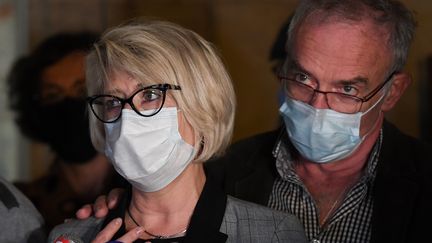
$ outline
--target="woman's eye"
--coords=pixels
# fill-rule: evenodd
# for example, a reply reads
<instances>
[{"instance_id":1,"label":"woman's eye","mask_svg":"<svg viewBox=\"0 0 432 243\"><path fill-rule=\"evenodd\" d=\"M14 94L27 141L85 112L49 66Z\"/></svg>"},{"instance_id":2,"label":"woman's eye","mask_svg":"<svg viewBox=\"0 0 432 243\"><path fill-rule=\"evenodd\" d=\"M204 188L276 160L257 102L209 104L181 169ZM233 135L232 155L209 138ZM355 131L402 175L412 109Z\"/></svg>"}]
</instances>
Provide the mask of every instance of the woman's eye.
<instances>
[{"instance_id":1,"label":"woman's eye","mask_svg":"<svg viewBox=\"0 0 432 243\"><path fill-rule=\"evenodd\" d=\"M106 100L105 102L105 106L107 110L115 109L119 107L121 107L121 102L119 100L115 99L109 99L111 100Z\"/></svg>"},{"instance_id":2,"label":"woman's eye","mask_svg":"<svg viewBox=\"0 0 432 243\"><path fill-rule=\"evenodd\" d=\"M158 90L145 90L142 95L143 101L148 102L156 100L160 98L161 96L160 91Z\"/></svg>"}]
</instances>

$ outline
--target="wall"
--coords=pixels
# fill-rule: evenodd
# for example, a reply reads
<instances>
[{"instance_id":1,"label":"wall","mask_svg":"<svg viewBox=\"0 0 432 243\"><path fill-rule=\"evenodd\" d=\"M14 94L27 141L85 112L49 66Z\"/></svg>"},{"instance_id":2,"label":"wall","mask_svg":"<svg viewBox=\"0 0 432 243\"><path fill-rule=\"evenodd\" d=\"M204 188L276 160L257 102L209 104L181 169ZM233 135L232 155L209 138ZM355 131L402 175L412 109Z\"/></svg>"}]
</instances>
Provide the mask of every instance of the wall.
<instances>
[{"instance_id":1,"label":"wall","mask_svg":"<svg viewBox=\"0 0 432 243\"><path fill-rule=\"evenodd\" d=\"M129 18L139 16L157 16L183 25L196 31L215 44L219 49L232 76L238 98L238 113L236 119L234 141L254 134L275 128L278 123L278 107L276 95L278 88L278 84L271 71L271 64L268 60L270 48L280 26L291 12L296 2L295 0L149 0L142 1L138 0L30 0L30 40L31 46L53 33L65 30L78 30L87 29L101 31L107 27L114 26ZM432 13L432 2L419 0L405 0L407 6L417 11L419 27L407 68L413 75L414 83L408 90L396 108L386 116L405 132L414 136L419 136L419 83L422 79L422 63L432 51ZM36 162L45 160L40 154L40 145L35 145L32 156Z\"/></svg>"}]
</instances>

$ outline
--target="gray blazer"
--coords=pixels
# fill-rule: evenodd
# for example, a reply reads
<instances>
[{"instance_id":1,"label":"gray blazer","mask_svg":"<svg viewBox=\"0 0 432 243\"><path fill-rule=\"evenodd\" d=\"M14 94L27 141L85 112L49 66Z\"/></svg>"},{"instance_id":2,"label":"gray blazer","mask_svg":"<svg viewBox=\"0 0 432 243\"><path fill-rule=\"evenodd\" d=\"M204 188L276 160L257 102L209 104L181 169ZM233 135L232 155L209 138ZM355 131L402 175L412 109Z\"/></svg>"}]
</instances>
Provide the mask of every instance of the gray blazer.
<instances>
[{"instance_id":1,"label":"gray blazer","mask_svg":"<svg viewBox=\"0 0 432 243\"><path fill-rule=\"evenodd\" d=\"M226 206L222 222L218 233L223 236L215 240L214 234L207 234L208 238L199 237L201 242L287 242L285 243L293 242L298 243L307 242L303 228L297 218L293 215L273 210L263 206L241 200L228 196L226 202ZM90 218L86 220L74 220L55 227L49 236L48 242L54 242L59 237L64 237L74 240L75 243L82 242L90 242L102 228L104 219ZM213 210L209 207L208 210Z\"/></svg>"},{"instance_id":2,"label":"gray blazer","mask_svg":"<svg viewBox=\"0 0 432 243\"><path fill-rule=\"evenodd\" d=\"M303 227L297 218L290 214L270 209L269 208L228 196L227 204L225 214L221 226L220 231L228 235L227 242L294 242L296 243L307 242Z\"/></svg>"}]
</instances>

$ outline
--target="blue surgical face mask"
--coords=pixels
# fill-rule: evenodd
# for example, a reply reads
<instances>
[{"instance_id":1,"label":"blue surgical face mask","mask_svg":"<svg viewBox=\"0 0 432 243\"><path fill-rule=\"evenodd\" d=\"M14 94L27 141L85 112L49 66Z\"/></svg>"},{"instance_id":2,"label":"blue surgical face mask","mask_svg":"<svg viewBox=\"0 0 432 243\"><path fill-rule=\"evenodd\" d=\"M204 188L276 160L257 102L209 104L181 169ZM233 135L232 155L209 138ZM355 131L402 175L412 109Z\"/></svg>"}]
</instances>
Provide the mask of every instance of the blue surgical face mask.
<instances>
[{"instance_id":1,"label":"blue surgical face mask","mask_svg":"<svg viewBox=\"0 0 432 243\"><path fill-rule=\"evenodd\" d=\"M320 163L325 163L339 160L344 158L351 154L361 143L363 139L360 135L360 128L361 118L378 104L384 96L382 96L375 104L366 111L353 114L340 113L330 109L317 109L305 103L288 98L280 108L280 112L283 117L289 137L292 143L302 156L313 162Z\"/></svg>"}]
</instances>

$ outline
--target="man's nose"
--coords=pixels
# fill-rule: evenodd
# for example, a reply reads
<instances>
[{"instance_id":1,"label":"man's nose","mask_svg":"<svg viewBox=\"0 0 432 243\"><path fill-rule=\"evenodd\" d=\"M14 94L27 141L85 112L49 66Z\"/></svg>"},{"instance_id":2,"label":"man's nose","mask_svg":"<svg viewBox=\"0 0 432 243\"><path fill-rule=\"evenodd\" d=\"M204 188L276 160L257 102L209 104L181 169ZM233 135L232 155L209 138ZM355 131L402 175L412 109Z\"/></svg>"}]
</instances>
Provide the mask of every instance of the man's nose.
<instances>
[{"instance_id":1,"label":"man's nose","mask_svg":"<svg viewBox=\"0 0 432 243\"><path fill-rule=\"evenodd\" d=\"M326 95L325 93L317 92L315 92L310 101L309 104L310 105L318 109L329 109L329 108Z\"/></svg>"}]
</instances>

